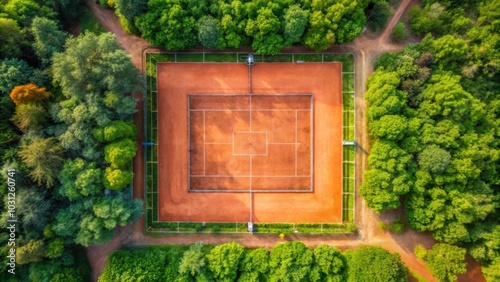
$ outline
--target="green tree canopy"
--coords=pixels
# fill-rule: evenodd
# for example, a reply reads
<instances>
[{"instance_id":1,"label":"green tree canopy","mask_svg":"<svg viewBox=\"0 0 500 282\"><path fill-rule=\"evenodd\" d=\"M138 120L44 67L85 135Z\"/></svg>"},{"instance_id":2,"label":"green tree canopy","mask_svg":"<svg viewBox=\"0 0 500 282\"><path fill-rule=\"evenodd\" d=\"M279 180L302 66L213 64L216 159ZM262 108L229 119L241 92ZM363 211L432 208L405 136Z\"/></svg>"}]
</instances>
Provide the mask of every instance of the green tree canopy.
<instances>
[{"instance_id":1,"label":"green tree canopy","mask_svg":"<svg viewBox=\"0 0 500 282\"><path fill-rule=\"evenodd\" d=\"M219 20L211 16L204 16L199 19L198 24L198 40L203 47L210 48L216 48L223 49L225 46L225 42L222 36L221 26Z\"/></svg>"},{"instance_id":2,"label":"green tree canopy","mask_svg":"<svg viewBox=\"0 0 500 282\"><path fill-rule=\"evenodd\" d=\"M21 56L22 52L22 48L25 42L25 38L19 26L15 20L7 18L0 17L0 40L2 43L0 46L0 59L7 58L16 58Z\"/></svg>"},{"instance_id":3,"label":"green tree canopy","mask_svg":"<svg viewBox=\"0 0 500 282\"><path fill-rule=\"evenodd\" d=\"M300 42L306 28L307 24L309 20L309 15L308 11L304 10L298 5L293 5L285 10L284 17L284 28L283 37L285 41L284 44L285 46L289 46L294 43Z\"/></svg>"},{"instance_id":4,"label":"green tree canopy","mask_svg":"<svg viewBox=\"0 0 500 282\"><path fill-rule=\"evenodd\" d=\"M101 170L96 167L95 163L88 163L79 157L75 159L67 159L64 163L63 169L59 172L58 177L61 184L59 188L59 194L66 197L71 201L87 196L96 195L102 190L101 181L102 174Z\"/></svg>"},{"instance_id":5,"label":"green tree canopy","mask_svg":"<svg viewBox=\"0 0 500 282\"><path fill-rule=\"evenodd\" d=\"M309 274L310 281L329 281L333 282L336 281L338 282L346 280L347 265L344 257L340 251L336 248L324 244L315 248L313 252L314 254L314 260L310 275Z\"/></svg>"},{"instance_id":6,"label":"green tree canopy","mask_svg":"<svg viewBox=\"0 0 500 282\"><path fill-rule=\"evenodd\" d=\"M419 258L423 260L426 265L431 271L435 277L441 281L456 281L458 274L466 272L465 254L467 250L456 246L445 244L435 244L431 250L426 250L420 245L416 247L415 252Z\"/></svg>"},{"instance_id":7,"label":"green tree canopy","mask_svg":"<svg viewBox=\"0 0 500 282\"><path fill-rule=\"evenodd\" d=\"M383 282L398 281L407 281L406 267L401 260L399 254L395 253L391 254L386 250L380 247L366 246L362 246L352 250L348 250L344 253L348 266L348 282L363 281Z\"/></svg>"},{"instance_id":8,"label":"green tree canopy","mask_svg":"<svg viewBox=\"0 0 500 282\"><path fill-rule=\"evenodd\" d=\"M293 281L297 282L302 281L307 278L311 270L311 265L313 261L313 252L304 245L304 243L298 241L294 241L276 245L272 250L270 254L269 267L269 281Z\"/></svg>"},{"instance_id":9,"label":"green tree canopy","mask_svg":"<svg viewBox=\"0 0 500 282\"><path fill-rule=\"evenodd\" d=\"M179 274L194 278L200 279L201 281L206 280L209 275L207 264L207 259L205 254L203 251L203 243L197 243L190 246L189 250L185 251L179 266Z\"/></svg>"},{"instance_id":10,"label":"green tree canopy","mask_svg":"<svg viewBox=\"0 0 500 282\"><path fill-rule=\"evenodd\" d=\"M242 282L251 281L256 281L260 282L263 281L267 281L268 274L269 268L269 253L266 249L262 248L257 248L257 249L245 251L243 259L240 262L240 276L238 280Z\"/></svg>"},{"instance_id":11,"label":"green tree canopy","mask_svg":"<svg viewBox=\"0 0 500 282\"><path fill-rule=\"evenodd\" d=\"M16 107L15 113L11 120L20 130L26 133L30 130L35 131L41 129L41 125L46 121L48 116L47 112L43 106L39 104L27 103L29 104L22 104Z\"/></svg>"},{"instance_id":12,"label":"green tree canopy","mask_svg":"<svg viewBox=\"0 0 500 282\"><path fill-rule=\"evenodd\" d=\"M42 138L35 136L22 143L18 152L18 153L22 160L30 170L30 175L34 181L38 183L39 186L44 185L50 187L54 185L56 177L63 160L62 155L63 151L61 146L57 143L55 138Z\"/></svg>"},{"instance_id":13,"label":"green tree canopy","mask_svg":"<svg viewBox=\"0 0 500 282\"><path fill-rule=\"evenodd\" d=\"M137 146L133 140L127 139L122 140L118 141L108 144L104 149L105 160L114 168L126 168L130 167L132 159L136 155Z\"/></svg>"},{"instance_id":14,"label":"green tree canopy","mask_svg":"<svg viewBox=\"0 0 500 282\"><path fill-rule=\"evenodd\" d=\"M35 42L32 44L36 54L44 66L49 66L51 62L53 54L57 52L62 52L64 49L64 45L66 40L68 36L65 32L61 31L58 26L56 21L41 17L36 17L32 23L31 31L34 37Z\"/></svg>"},{"instance_id":15,"label":"green tree canopy","mask_svg":"<svg viewBox=\"0 0 500 282\"><path fill-rule=\"evenodd\" d=\"M129 185L133 180L134 173L132 171L113 168L114 167L107 167L104 174L102 182L103 182L104 187L108 189L117 191L122 189Z\"/></svg>"},{"instance_id":16,"label":"green tree canopy","mask_svg":"<svg viewBox=\"0 0 500 282\"><path fill-rule=\"evenodd\" d=\"M235 281L237 277L238 273L238 267L239 263L243 256L244 249L242 245L232 242L220 245L213 248L207 255L208 265L213 274L214 279L218 281Z\"/></svg>"},{"instance_id":17,"label":"green tree canopy","mask_svg":"<svg viewBox=\"0 0 500 282\"><path fill-rule=\"evenodd\" d=\"M68 39L66 43L64 52L54 54L52 68L54 81L61 86L63 94L68 98L75 97L82 100L87 93L98 93L108 91L123 94L133 92L136 88L138 84L138 77L137 72L130 60L130 57L122 50L112 34L108 33L98 35L88 32L78 37Z\"/></svg>"}]
</instances>

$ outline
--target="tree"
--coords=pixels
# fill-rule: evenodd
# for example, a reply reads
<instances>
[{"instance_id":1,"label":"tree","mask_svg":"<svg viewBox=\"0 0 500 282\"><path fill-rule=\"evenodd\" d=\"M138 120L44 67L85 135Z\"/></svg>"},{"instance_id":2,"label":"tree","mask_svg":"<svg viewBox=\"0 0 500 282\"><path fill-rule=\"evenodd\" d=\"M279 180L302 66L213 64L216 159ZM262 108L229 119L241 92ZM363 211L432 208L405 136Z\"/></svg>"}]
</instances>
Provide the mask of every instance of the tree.
<instances>
[{"instance_id":1,"label":"tree","mask_svg":"<svg viewBox=\"0 0 500 282\"><path fill-rule=\"evenodd\" d=\"M63 151L61 146L56 141L54 138L43 138L35 136L22 143L18 152L19 155L27 167L31 169L30 175L34 181L41 185L43 184L48 187L53 186L59 169L61 167L63 159L62 156Z\"/></svg>"},{"instance_id":2,"label":"tree","mask_svg":"<svg viewBox=\"0 0 500 282\"><path fill-rule=\"evenodd\" d=\"M30 130L36 131L40 129L42 124L47 120L47 113L43 106L38 104L29 103L27 104L22 104L16 107L15 113L11 120L20 130L26 133Z\"/></svg>"},{"instance_id":3,"label":"tree","mask_svg":"<svg viewBox=\"0 0 500 282\"><path fill-rule=\"evenodd\" d=\"M55 53L53 57L53 66L52 66L54 82L61 86L63 94L68 98L74 97L82 101L87 93L102 93L106 91L123 94L133 92L136 88L138 84L138 78L137 71L130 61L130 57L122 50L112 34L108 33L98 35L88 32L76 38L69 38L66 43L66 50L61 53Z\"/></svg>"},{"instance_id":4,"label":"tree","mask_svg":"<svg viewBox=\"0 0 500 282\"><path fill-rule=\"evenodd\" d=\"M304 37L304 44L312 49L316 51L321 51L327 49L331 45L335 43L335 33L331 29L332 24L325 14L320 11L312 11L312 13L309 22L309 26L306 31Z\"/></svg>"},{"instance_id":5,"label":"tree","mask_svg":"<svg viewBox=\"0 0 500 282\"><path fill-rule=\"evenodd\" d=\"M391 36L394 41L398 42L404 40L406 40L408 36L407 35L406 28L403 22L398 22L395 26L392 32Z\"/></svg>"},{"instance_id":6,"label":"tree","mask_svg":"<svg viewBox=\"0 0 500 282\"><path fill-rule=\"evenodd\" d=\"M388 3L385 1L377 1L373 6L369 14L367 22L367 27L373 31L378 31L384 28L392 12L390 7Z\"/></svg>"},{"instance_id":7,"label":"tree","mask_svg":"<svg viewBox=\"0 0 500 282\"><path fill-rule=\"evenodd\" d=\"M374 136L378 138L384 138L390 140L401 140L404 136L407 130L407 126L408 126L406 118L402 116L398 115L384 115L379 120L371 121L369 127L370 131L370 135Z\"/></svg>"},{"instance_id":8,"label":"tree","mask_svg":"<svg viewBox=\"0 0 500 282\"><path fill-rule=\"evenodd\" d=\"M103 140L100 140L96 137L97 140L102 142L104 141L108 142L112 142L122 138L131 139L135 139L137 135L138 130L134 123L118 120L117 121L113 121L103 129L102 136L103 134Z\"/></svg>"},{"instance_id":9,"label":"tree","mask_svg":"<svg viewBox=\"0 0 500 282\"><path fill-rule=\"evenodd\" d=\"M36 17L32 23L31 31L36 41L32 44L36 54L44 66L49 66L51 63L52 55L57 52L62 52L64 49L64 45L67 38L67 34L59 29L57 25L56 21L50 20L46 18L40 17Z\"/></svg>"},{"instance_id":10,"label":"tree","mask_svg":"<svg viewBox=\"0 0 500 282\"><path fill-rule=\"evenodd\" d=\"M167 251L157 248L149 248L151 249L141 248L143 249L127 250L119 250L111 254L107 264L98 280L100 282L125 281L167 281L164 276L163 273L165 266L171 263L169 259Z\"/></svg>"},{"instance_id":11,"label":"tree","mask_svg":"<svg viewBox=\"0 0 500 282\"><path fill-rule=\"evenodd\" d=\"M214 247L207 256L209 269L212 271L214 279L218 281L235 281L238 274L238 266L243 256L244 249L242 245L232 242Z\"/></svg>"},{"instance_id":12,"label":"tree","mask_svg":"<svg viewBox=\"0 0 500 282\"><path fill-rule=\"evenodd\" d=\"M385 282L394 281L407 281L406 267L401 260L398 253L391 254L386 250L380 247L368 246L361 246L356 249L348 250L343 253L347 261L348 279L349 282L362 281Z\"/></svg>"},{"instance_id":13,"label":"tree","mask_svg":"<svg viewBox=\"0 0 500 282\"><path fill-rule=\"evenodd\" d=\"M269 253L266 249L262 248L257 248L257 249L246 251L243 258L240 262L240 267L239 265L240 272L240 276L238 280L242 282L251 281L267 281L268 274L269 268Z\"/></svg>"},{"instance_id":14,"label":"tree","mask_svg":"<svg viewBox=\"0 0 500 282\"><path fill-rule=\"evenodd\" d=\"M113 168L125 168L130 167L132 159L136 155L137 146L133 140L127 139L122 140L118 141L108 144L104 149L105 159Z\"/></svg>"},{"instance_id":15,"label":"tree","mask_svg":"<svg viewBox=\"0 0 500 282\"><path fill-rule=\"evenodd\" d=\"M500 279L500 256L494 259L493 262L485 266L482 266L482 271L486 279L486 281L490 282L499 281Z\"/></svg>"},{"instance_id":16,"label":"tree","mask_svg":"<svg viewBox=\"0 0 500 282\"><path fill-rule=\"evenodd\" d=\"M62 238L57 238L55 239L50 241L46 246L45 253L45 257L52 259L60 258L63 253L65 245L64 243L64 239Z\"/></svg>"},{"instance_id":17,"label":"tree","mask_svg":"<svg viewBox=\"0 0 500 282\"><path fill-rule=\"evenodd\" d=\"M148 12L139 16L136 21L137 26L142 33L143 37L154 45L163 46L170 50L180 50L195 46L197 39L197 19L191 14L195 11L187 7L188 1L180 1L168 0L169 1L158 0L148 1ZM200 3L205 10L207 5ZM198 2L203 1L193 1L194 6Z\"/></svg>"},{"instance_id":18,"label":"tree","mask_svg":"<svg viewBox=\"0 0 500 282\"><path fill-rule=\"evenodd\" d=\"M128 21L133 22L136 17L142 14L147 11L147 0L114 0L115 6L116 8Z\"/></svg>"},{"instance_id":19,"label":"tree","mask_svg":"<svg viewBox=\"0 0 500 282\"><path fill-rule=\"evenodd\" d=\"M435 145L428 145L422 152L419 156L418 161L420 168L426 171L433 173L439 174L444 172L451 163L451 156L449 152Z\"/></svg>"},{"instance_id":20,"label":"tree","mask_svg":"<svg viewBox=\"0 0 500 282\"><path fill-rule=\"evenodd\" d=\"M469 50L466 41L458 37L451 35L446 35L433 41L432 45L433 51L436 61L441 67L443 69L449 69L453 70L461 67L465 61Z\"/></svg>"},{"instance_id":21,"label":"tree","mask_svg":"<svg viewBox=\"0 0 500 282\"><path fill-rule=\"evenodd\" d=\"M345 281L346 277L347 265L344 257L340 251L336 248L324 244L315 248L313 252L314 254L314 262L309 276L311 281Z\"/></svg>"},{"instance_id":22,"label":"tree","mask_svg":"<svg viewBox=\"0 0 500 282\"><path fill-rule=\"evenodd\" d=\"M466 272L466 264L464 259L465 257L466 250L456 246L438 243L433 246L431 250L426 250L420 245L415 248L415 252L419 258L423 260L426 265L431 271L435 277L441 281L456 281L457 276L455 275Z\"/></svg>"},{"instance_id":23,"label":"tree","mask_svg":"<svg viewBox=\"0 0 500 282\"><path fill-rule=\"evenodd\" d=\"M0 58L16 58L21 56L22 52L22 47L25 42L25 38L18 25L15 20L6 18L0 17L0 40L2 43L0 46Z\"/></svg>"},{"instance_id":24,"label":"tree","mask_svg":"<svg viewBox=\"0 0 500 282\"><path fill-rule=\"evenodd\" d=\"M16 214L19 220L23 233L29 239L34 238L38 238L49 221L51 217L50 213L51 205L53 204L52 200L47 198L45 191L39 191L34 187L25 187L25 188L16 193Z\"/></svg>"},{"instance_id":25,"label":"tree","mask_svg":"<svg viewBox=\"0 0 500 282\"><path fill-rule=\"evenodd\" d=\"M439 3L433 3L431 6L427 5L423 10L417 6L410 8L408 13L410 18L409 23L413 33L418 35L425 34L429 32L438 30L443 24L441 17L443 13L445 8Z\"/></svg>"},{"instance_id":26,"label":"tree","mask_svg":"<svg viewBox=\"0 0 500 282\"><path fill-rule=\"evenodd\" d=\"M10 93L10 96L13 102L17 105L29 103L36 103L41 102L49 98L51 94L43 87L39 87L31 82L27 84L14 87Z\"/></svg>"},{"instance_id":27,"label":"tree","mask_svg":"<svg viewBox=\"0 0 500 282\"><path fill-rule=\"evenodd\" d=\"M35 74L35 70L28 65L25 61L17 59L7 59L0 61L0 91L7 94L16 86L25 84L35 79L37 84L40 81Z\"/></svg>"},{"instance_id":28,"label":"tree","mask_svg":"<svg viewBox=\"0 0 500 282\"><path fill-rule=\"evenodd\" d=\"M183 275L187 275L189 277L204 277L207 273L207 260L205 255L202 250L204 245L201 243L197 243L190 246L189 250L185 251L183 256L181 262L179 266L179 274Z\"/></svg>"},{"instance_id":29,"label":"tree","mask_svg":"<svg viewBox=\"0 0 500 282\"><path fill-rule=\"evenodd\" d=\"M43 240L32 240L28 242L28 243L17 248L16 257L16 263L20 265L27 264L33 262L38 262L42 260L44 256L45 248Z\"/></svg>"},{"instance_id":30,"label":"tree","mask_svg":"<svg viewBox=\"0 0 500 282\"><path fill-rule=\"evenodd\" d=\"M32 20L38 16L42 16L53 19L57 16L54 11L48 7L40 5L36 2L32 0L11 0L5 5L4 10L9 16L17 21L21 26L26 27L31 26Z\"/></svg>"},{"instance_id":31,"label":"tree","mask_svg":"<svg viewBox=\"0 0 500 282\"><path fill-rule=\"evenodd\" d=\"M71 201L87 196L98 195L102 189L101 182L102 174L101 170L97 168L95 163L88 163L79 157L75 159L67 159L64 163L62 170L58 173L58 178L61 183L58 191L60 195L67 197Z\"/></svg>"},{"instance_id":32,"label":"tree","mask_svg":"<svg viewBox=\"0 0 500 282\"><path fill-rule=\"evenodd\" d=\"M300 41L304 33L308 20L309 15L308 11L304 10L298 5L293 5L286 9L284 15L284 20L283 24L284 26L283 31L284 45L289 46L292 44Z\"/></svg>"},{"instance_id":33,"label":"tree","mask_svg":"<svg viewBox=\"0 0 500 282\"><path fill-rule=\"evenodd\" d=\"M298 241L294 241L276 245L272 250L270 254L269 267L270 270L269 275L269 281L296 281L294 282L303 281L309 275L313 259L313 252L304 245L304 243Z\"/></svg>"},{"instance_id":34,"label":"tree","mask_svg":"<svg viewBox=\"0 0 500 282\"><path fill-rule=\"evenodd\" d=\"M133 181L134 172L130 171L124 170L112 168L113 167L107 167L104 174L103 179L103 184L106 189L114 190L116 191L120 190L124 188Z\"/></svg>"},{"instance_id":35,"label":"tree","mask_svg":"<svg viewBox=\"0 0 500 282\"><path fill-rule=\"evenodd\" d=\"M281 27L279 18L275 15L273 9L270 7L261 7L257 12L257 17L248 19L245 31L247 35L253 37L252 47L257 54L277 54L284 45L283 38L279 32Z\"/></svg>"},{"instance_id":36,"label":"tree","mask_svg":"<svg viewBox=\"0 0 500 282\"><path fill-rule=\"evenodd\" d=\"M198 24L198 40L203 47L210 48L217 48L222 49L225 47L225 43L221 33L222 33L221 28L219 21L215 18L211 16L204 16L199 19Z\"/></svg>"}]
</instances>

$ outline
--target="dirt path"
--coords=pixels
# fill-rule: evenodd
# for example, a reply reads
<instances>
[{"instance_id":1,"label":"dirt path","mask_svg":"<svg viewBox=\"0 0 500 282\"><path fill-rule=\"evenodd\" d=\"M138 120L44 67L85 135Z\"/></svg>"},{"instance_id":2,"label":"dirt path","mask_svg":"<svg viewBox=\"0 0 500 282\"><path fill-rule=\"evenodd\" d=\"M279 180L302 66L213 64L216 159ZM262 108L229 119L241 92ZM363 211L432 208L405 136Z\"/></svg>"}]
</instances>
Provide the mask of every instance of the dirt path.
<instances>
[{"instance_id":1,"label":"dirt path","mask_svg":"<svg viewBox=\"0 0 500 282\"><path fill-rule=\"evenodd\" d=\"M356 201L355 219L359 228L359 236L327 236L323 235L313 236L294 235L288 236L284 240L299 240L312 247L325 243L343 250L361 245L379 245L393 252L398 252L405 263L411 270L431 281L436 281L428 270L413 254L413 249L418 243L430 248L436 241L427 233L420 233L410 230L398 235L380 231L377 226L379 221L391 222L396 218L404 215L402 209L386 212L378 215L366 206L364 199L357 194ZM356 188L362 183L362 173L367 169L367 159L370 149L365 117L366 102L363 97L366 90L365 81L373 71L373 63L382 53L402 50L407 43L396 44L389 42L389 37L394 27L409 6L418 3L418 0L403 0L393 15L384 31L380 34L365 32L352 43L339 46L332 46L325 52L351 53L355 54L355 79L356 139L358 144L356 158ZM155 244L188 244L199 242L217 244L233 241L249 247L261 246L270 248L281 241L276 235L241 235L221 234L213 235L199 234L185 235L173 235L162 237L153 237L144 235L144 216L140 220L128 226L119 228L112 241L102 245L95 245L87 248L87 255L93 270L91 280L96 282L102 271L109 254L118 249L125 246L137 246ZM118 18L112 10L104 9L91 0L87 0L87 5L106 29L114 34L126 52L131 55L132 61L138 69L142 69L141 58L143 49L150 46L147 41L136 36L127 34L120 25ZM134 198L143 199L143 156L141 147L134 161ZM458 281L483 281L478 263L468 259L468 272L460 276ZM138 111L134 116L134 121L142 131L143 125L143 97L141 93L135 93L134 97L138 100ZM281 52L288 53L312 52L309 48L301 47L284 48ZM195 48L187 51L207 51L200 48ZM142 141L142 132L137 139L140 145ZM242 48L247 51L251 49Z\"/></svg>"}]
</instances>

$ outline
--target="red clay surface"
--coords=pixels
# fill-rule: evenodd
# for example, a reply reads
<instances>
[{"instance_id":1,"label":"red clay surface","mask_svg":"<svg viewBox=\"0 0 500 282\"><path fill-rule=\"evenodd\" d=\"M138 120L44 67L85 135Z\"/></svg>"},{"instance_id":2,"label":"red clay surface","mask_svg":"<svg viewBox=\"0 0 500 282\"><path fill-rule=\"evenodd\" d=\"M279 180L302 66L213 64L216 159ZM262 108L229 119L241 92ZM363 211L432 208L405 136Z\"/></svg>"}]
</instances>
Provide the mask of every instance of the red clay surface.
<instances>
[{"instance_id":1,"label":"red clay surface","mask_svg":"<svg viewBox=\"0 0 500 282\"><path fill-rule=\"evenodd\" d=\"M216 192L254 191L265 192L312 192L312 136L311 131L312 119L312 95L240 95L236 96L224 95L189 95L189 126L190 130L189 165L189 191Z\"/></svg>"},{"instance_id":2,"label":"red clay surface","mask_svg":"<svg viewBox=\"0 0 500 282\"><path fill-rule=\"evenodd\" d=\"M341 222L342 198L341 166L342 160L342 138L341 63L307 63L303 64L279 63L255 64L252 71L252 93L256 95L269 95L256 100L252 105L258 109L275 109L276 111L255 111L252 127L257 132L269 131L267 139L276 142L295 141L287 139L286 128L273 123L277 120L298 119L294 111L292 117L280 116L278 109L288 108L301 109L306 106L298 95L284 103L275 100L285 98L270 95L309 93L313 95L314 106L313 123L314 132L313 140L314 152L311 158L298 162L297 171L306 172L311 166L310 159L314 159L314 193L219 193L215 192L205 193L188 192L188 163L190 152L200 149L200 135L195 134L193 140L188 141L188 109L222 109L226 119L221 119L220 112L213 111L205 112L205 122L211 133L205 134L205 142L224 142L237 131L248 131L250 111L233 111L229 109L244 109L249 106L248 68L245 64L195 63L159 63L157 67L158 85L158 132L159 187L159 221L179 221L254 222ZM202 169L211 174L235 173L240 174L248 173L250 163L249 156L229 156L234 148L218 148L216 144L213 148L205 148L209 157L204 168L199 159L200 153L196 153L190 162L191 174L200 173ZM264 156L254 155L253 165L259 168L253 175L278 175L292 172L295 168L294 164L277 167ZM208 187L217 181L228 189L236 187L250 189L250 179L229 177L223 181L206 178L203 183L191 182L192 187ZM295 144L288 146L267 144L268 153L294 155ZM252 188L263 189L279 180L257 177L252 183ZM203 117L190 111L189 121L193 123L192 131L199 132ZM300 187L301 182L289 177L282 184L293 188ZM237 136L236 139L250 138L258 142L263 137L256 134ZM199 94L211 94L228 95L221 101ZM302 124L310 121L306 111L300 118ZM250 150L241 144L235 147L243 152ZM254 214L250 220L250 208ZM302 130L311 130L306 125ZM197 97L188 103L190 97ZM309 135L303 134L304 140Z\"/></svg>"}]
</instances>

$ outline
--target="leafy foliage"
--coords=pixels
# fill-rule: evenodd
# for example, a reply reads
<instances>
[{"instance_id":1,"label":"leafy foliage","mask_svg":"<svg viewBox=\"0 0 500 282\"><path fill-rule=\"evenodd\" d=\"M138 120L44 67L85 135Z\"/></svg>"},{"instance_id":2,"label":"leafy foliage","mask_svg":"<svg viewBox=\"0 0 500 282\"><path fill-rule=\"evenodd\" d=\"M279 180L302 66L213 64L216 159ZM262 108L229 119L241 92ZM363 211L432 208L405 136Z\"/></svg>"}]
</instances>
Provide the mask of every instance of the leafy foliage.
<instances>
[{"instance_id":1,"label":"leafy foliage","mask_svg":"<svg viewBox=\"0 0 500 282\"><path fill-rule=\"evenodd\" d=\"M29 130L37 131L41 128L41 124L47 120L48 114L44 107L38 104L29 103L27 104L22 104L16 107L15 115L12 116L11 120L21 131L26 132Z\"/></svg>"},{"instance_id":2,"label":"leafy foliage","mask_svg":"<svg viewBox=\"0 0 500 282\"><path fill-rule=\"evenodd\" d=\"M20 146L18 153L22 160L31 170L30 175L34 181L40 185L44 184L45 186L50 187L54 185L57 173L62 164L63 159L62 156L63 151L61 146L56 142L55 138L42 138L35 136L28 140Z\"/></svg>"},{"instance_id":3,"label":"leafy foliage","mask_svg":"<svg viewBox=\"0 0 500 282\"><path fill-rule=\"evenodd\" d=\"M370 133L374 139L369 160L370 169L365 173L365 181L360 191L370 207L378 212L404 204L409 225L419 231L430 231L438 241L463 247L473 257L488 265L500 255L498 209L499 185L498 162L500 157L499 128L499 104L498 95L500 68L500 37L496 22L498 18L498 1L425 1L423 9L417 7L410 9L410 26L414 33L428 33L420 44L407 46L402 52L383 55L375 65L376 71L368 80L368 90L365 97L370 104L366 113Z\"/></svg>"},{"instance_id":4,"label":"leafy foliage","mask_svg":"<svg viewBox=\"0 0 500 282\"><path fill-rule=\"evenodd\" d=\"M211 48L220 48L229 47L238 48L243 45L251 45L257 54L277 54L284 47L298 42L302 42L316 51L324 50L332 44L352 41L363 29L366 19L364 11L369 1L357 1L353 2L345 0L311 1L280 1L276 2L262 1L231 1L223 0L214 2L202 0L194 1L178 0L154 0L148 2L148 11L135 17L135 22L143 37L154 45L162 46L170 50L181 50L198 45Z\"/></svg>"},{"instance_id":5,"label":"leafy foliage","mask_svg":"<svg viewBox=\"0 0 500 282\"><path fill-rule=\"evenodd\" d=\"M25 41L25 38L19 26L15 20L7 18L0 17L0 40L2 43L0 46L0 58L16 58L21 56L22 47Z\"/></svg>"},{"instance_id":6,"label":"leafy foliage","mask_svg":"<svg viewBox=\"0 0 500 282\"><path fill-rule=\"evenodd\" d=\"M189 250L185 251L180 263L178 271L182 275L186 275L187 277L191 277L205 280L209 274L207 264L207 259L205 254L203 251L203 243L197 243L190 246Z\"/></svg>"},{"instance_id":7,"label":"leafy foliage","mask_svg":"<svg viewBox=\"0 0 500 282\"><path fill-rule=\"evenodd\" d=\"M269 267L270 270L269 275L269 281L301 281L308 277L313 259L313 252L309 249L301 242L297 241L294 241L276 245L272 250L270 254Z\"/></svg>"},{"instance_id":8,"label":"leafy foliage","mask_svg":"<svg viewBox=\"0 0 500 282\"><path fill-rule=\"evenodd\" d=\"M133 140L127 139L123 139L125 140L118 141L111 143L105 147L104 151L105 156L105 160L114 168L123 168L130 167L132 159L136 155L137 146Z\"/></svg>"},{"instance_id":9,"label":"leafy foliage","mask_svg":"<svg viewBox=\"0 0 500 282\"><path fill-rule=\"evenodd\" d=\"M96 93L110 91L117 93L129 93L135 90L138 82L137 72L130 60L129 56L120 47L118 43L110 33L105 33L99 36L88 32L78 37L68 39L66 43L64 52L54 54L53 61L53 72L54 82L58 83L62 89L62 93L68 98L75 97L79 99L83 99L85 95L90 92Z\"/></svg>"},{"instance_id":10,"label":"leafy foliage","mask_svg":"<svg viewBox=\"0 0 500 282\"><path fill-rule=\"evenodd\" d=\"M391 254L387 251L379 247L366 246L362 246L356 249L347 251L343 254L346 258L348 267L348 281L378 281L382 282L395 281L407 281L406 268L397 253Z\"/></svg>"},{"instance_id":11,"label":"leafy foliage","mask_svg":"<svg viewBox=\"0 0 500 282\"><path fill-rule=\"evenodd\" d=\"M416 251L418 257L423 260L426 265L431 271L435 277L441 281L456 281L457 276L455 275L466 272L465 254L466 250L456 246L445 244L436 244L428 251L424 248L420 246Z\"/></svg>"},{"instance_id":12,"label":"leafy foliage","mask_svg":"<svg viewBox=\"0 0 500 282\"><path fill-rule=\"evenodd\" d=\"M199 27L198 32L198 39L201 45L202 46L208 48L218 48L222 49L225 47L225 43L222 37L221 27L219 21L215 18L211 16L204 16L199 19L198 23Z\"/></svg>"},{"instance_id":13,"label":"leafy foliage","mask_svg":"<svg viewBox=\"0 0 500 282\"><path fill-rule=\"evenodd\" d=\"M392 12L390 7L387 1L374 1L373 8L372 8L367 20L367 27L373 31L377 31L382 30L385 26Z\"/></svg>"},{"instance_id":14,"label":"leafy foliage","mask_svg":"<svg viewBox=\"0 0 500 282\"><path fill-rule=\"evenodd\" d=\"M46 18L38 17L33 20L31 30L34 37L35 43L34 41L33 46L35 53L41 61L43 65L48 66L51 62L52 56L54 53L63 51L64 45L67 38L67 34L59 29L56 21L50 20Z\"/></svg>"},{"instance_id":15,"label":"leafy foliage","mask_svg":"<svg viewBox=\"0 0 500 282\"><path fill-rule=\"evenodd\" d=\"M243 246L233 242L228 243L214 247L207 256L209 269L212 271L214 279L218 281L235 281L238 273L238 265L243 255L244 250Z\"/></svg>"},{"instance_id":16,"label":"leafy foliage","mask_svg":"<svg viewBox=\"0 0 500 282\"><path fill-rule=\"evenodd\" d=\"M204 246L201 242L188 246L172 245L130 249L117 251L111 255L99 281L140 281L144 279L148 281L298 281L406 281L406 269L398 254L392 254L379 247L362 247L344 252L345 256L336 248L325 245L321 245L312 250L306 247L302 242L295 241L276 245L270 252L263 248L248 250L235 243L229 243L213 246Z\"/></svg>"},{"instance_id":17,"label":"leafy foliage","mask_svg":"<svg viewBox=\"0 0 500 282\"><path fill-rule=\"evenodd\" d=\"M263 248L258 248L253 250L249 250L245 252L243 258L241 259L239 268L240 270L240 276L238 281L265 281L268 276L269 266L269 252Z\"/></svg>"},{"instance_id":18,"label":"leafy foliage","mask_svg":"<svg viewBox=\"0 0 500 282\"><path fill-rule=\"evenodd\" d=\"M10 93L15 86L22 85L32 82L39 84L43 81L39 78L41 78L33 68L28 65L25 61L18 59L7 59L0 61L0 91L4 93Z\"/></svg>"},{"instance_id":19,"label":"leafy foliage","mask_svg":"<svg viewBox=\"0 0 500 282\"><path fill-rule=\"evenodd\" d=\"M309 275L310 281L346 281L346 276L347 266L345 258L337 248L326 245L320 245L314 249L314 261L313 266Z\"/></svg>"}]
</instances>

